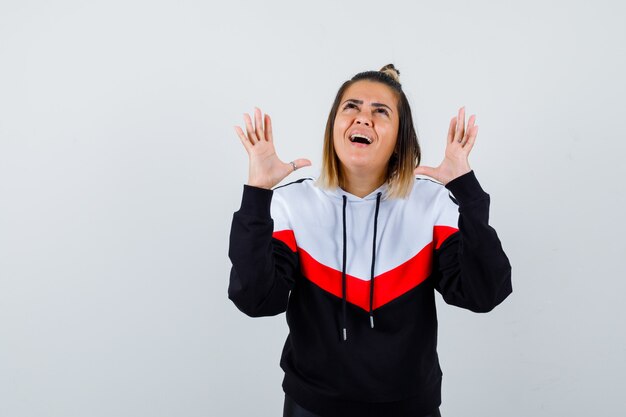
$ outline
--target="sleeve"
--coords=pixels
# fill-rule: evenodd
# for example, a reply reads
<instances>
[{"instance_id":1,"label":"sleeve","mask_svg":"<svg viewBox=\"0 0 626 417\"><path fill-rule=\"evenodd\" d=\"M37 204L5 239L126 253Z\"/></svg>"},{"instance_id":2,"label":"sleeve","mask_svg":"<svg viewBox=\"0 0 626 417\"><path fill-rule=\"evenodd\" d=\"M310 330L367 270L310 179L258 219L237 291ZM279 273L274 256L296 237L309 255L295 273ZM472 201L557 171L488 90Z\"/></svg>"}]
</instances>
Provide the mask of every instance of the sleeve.
<instances>
[{"instance_id":1,"label":"sleeve","mask_svg":"<svg viewBox=\"0 0 626 417\"><path fill-rule=\"evenodd\" d=\"M232 264L228 289L228 297L242 312L251 317L273 316L286 311L290 291L294 285L294 274L299 270L298 257L295 249L273 236L274 222L270 214L276 210L271 208L273 191L256 187L244 185L241 208L233 216L228 253Z\"/></svg>"},{"instance_id":2,"label":"sleeve","mask_svg":"<svg viewBox=\"0 0 626 417\"><path fill-rule=\"evenodd\" d=\"M439 233L445 237L437 243L435 251L434 270L437 277L435 287L442 295L446 303L478 312L489 312L503 301L512 291L511 274L511 266L495 230L488 224L489 214L490 196L482 189L475 176L474 170L446 183L446 189L452 192L452 196L444 193L439 217L436 222L435 229L439 227L449 232ZM458 218L458 229L450 225L453 217Z\"/></svg>"}]
</instances>

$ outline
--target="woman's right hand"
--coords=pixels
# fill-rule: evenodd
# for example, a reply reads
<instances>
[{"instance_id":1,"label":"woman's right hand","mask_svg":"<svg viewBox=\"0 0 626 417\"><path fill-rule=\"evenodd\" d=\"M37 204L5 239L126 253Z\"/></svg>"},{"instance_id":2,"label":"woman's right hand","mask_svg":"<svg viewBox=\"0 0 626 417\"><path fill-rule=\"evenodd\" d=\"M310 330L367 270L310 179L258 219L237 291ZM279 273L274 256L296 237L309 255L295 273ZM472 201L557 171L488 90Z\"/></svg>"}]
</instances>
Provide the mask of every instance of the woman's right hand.
<instances>
[{"instance_id":1,"label":"woman's right hand","mask_svg":"<svg viewBox=\"0 0 626 417\"><path fill-rule=\"evenodd\" d=\"M247 185L263 188L270 189L281 181L296 169L306 166L310 166L311 162L307 159L298 159L288 163L282 162L276 154L273 141L271 121L268 114L264 114L265 126L262 122L262 114L260 109L255 107L255 127L253 127L251 118L247 113L243 113L246 126L247 136L239 126L234 127L239 137L249 156L249 176Z\"/></svg>"}]
</instances>

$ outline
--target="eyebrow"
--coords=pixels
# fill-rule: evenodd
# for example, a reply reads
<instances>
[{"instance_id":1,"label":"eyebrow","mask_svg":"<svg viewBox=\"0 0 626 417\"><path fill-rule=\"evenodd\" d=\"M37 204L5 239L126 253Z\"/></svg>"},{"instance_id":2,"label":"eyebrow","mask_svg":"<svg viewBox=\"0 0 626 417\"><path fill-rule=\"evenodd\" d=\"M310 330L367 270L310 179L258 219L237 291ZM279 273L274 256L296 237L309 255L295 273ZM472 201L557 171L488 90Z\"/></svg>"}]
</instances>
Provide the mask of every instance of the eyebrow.
<instances>
[{"instance_id":1,"label":"eyebrow","mask_svg":"<svg viewBox=\"0 0 626 417\"><path fill-rule=\"evenodd\" d=\"M363 104L363 101L362 100L352 99L346 99L343 104L350 102L361 105ZM381 103L372 103L372 106L375 107L385 107L391 111L392 113L393 111L388 105Z\"/></svg>"}]
</instances>

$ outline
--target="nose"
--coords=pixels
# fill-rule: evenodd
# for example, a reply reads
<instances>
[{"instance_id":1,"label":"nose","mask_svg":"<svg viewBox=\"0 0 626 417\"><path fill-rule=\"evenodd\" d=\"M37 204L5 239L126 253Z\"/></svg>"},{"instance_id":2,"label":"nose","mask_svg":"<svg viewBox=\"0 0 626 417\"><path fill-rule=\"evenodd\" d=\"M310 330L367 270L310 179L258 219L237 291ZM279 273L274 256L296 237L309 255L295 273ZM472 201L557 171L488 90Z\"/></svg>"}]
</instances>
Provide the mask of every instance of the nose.
<instances>
[{"instance_id":1,"label":"nose","mask_svg":"<svg viewBox=\"0 0 626 417\"><path fill-rule=\"evenodd\" d=\"M367 113L363 112L361 112L357 115L356 119L356 123L359 124L361 124L366 126L371 127L371 121L368 116Z\"/></svg>"}]
</instances>

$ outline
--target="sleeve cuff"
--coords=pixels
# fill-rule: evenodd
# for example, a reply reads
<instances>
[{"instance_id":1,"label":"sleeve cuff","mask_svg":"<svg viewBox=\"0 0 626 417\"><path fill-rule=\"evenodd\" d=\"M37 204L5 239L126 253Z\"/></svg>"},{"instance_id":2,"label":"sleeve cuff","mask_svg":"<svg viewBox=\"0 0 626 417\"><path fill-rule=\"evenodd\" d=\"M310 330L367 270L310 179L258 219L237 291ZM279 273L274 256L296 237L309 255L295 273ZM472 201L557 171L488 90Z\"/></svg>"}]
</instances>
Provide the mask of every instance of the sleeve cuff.
<instances>
[{"instance_id":1,"label":"sleeve cuff","mask_svg":"<svg viewBox=\"0 0 626 417\"><path fill-rule=\"evenodd\" d=\"M472 170L467 173L460 176L448 182L445 186L453 195L460 205L469 203L473 201L480 200L488 197L488 194L483 190L478 181L473 170Z\"/></svg>"},{"instance_id":2,"label":"sleeve cuff","mask_svg":"<svg viewBox=\"0 0 626 417\"><path fill-rule=\"evenodd\" d=\"M273 190L251 186L244 184L243 194L241 206L239 212L243 214L251 215L264 218L271 218L270 211L271 201L273 193Z\"/></svg>"}]
</instances>

